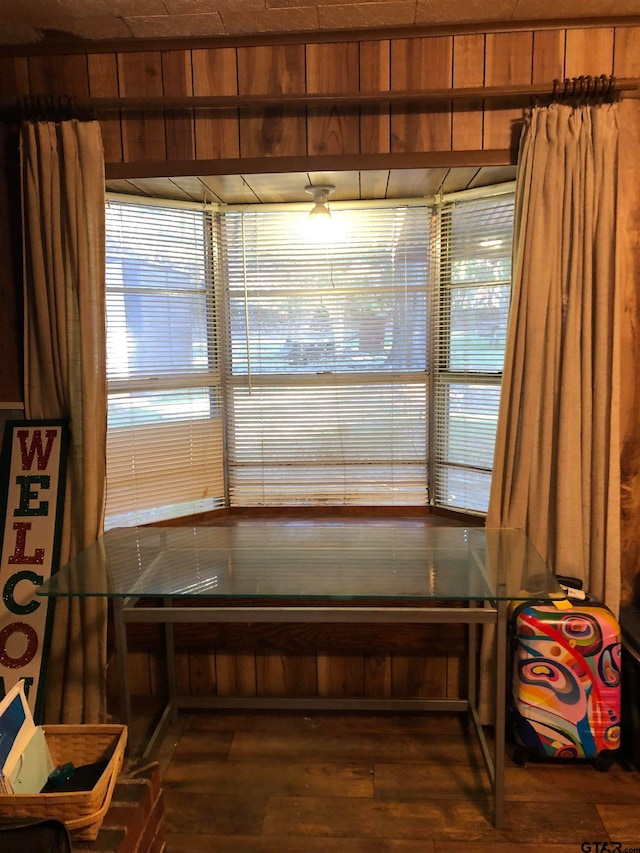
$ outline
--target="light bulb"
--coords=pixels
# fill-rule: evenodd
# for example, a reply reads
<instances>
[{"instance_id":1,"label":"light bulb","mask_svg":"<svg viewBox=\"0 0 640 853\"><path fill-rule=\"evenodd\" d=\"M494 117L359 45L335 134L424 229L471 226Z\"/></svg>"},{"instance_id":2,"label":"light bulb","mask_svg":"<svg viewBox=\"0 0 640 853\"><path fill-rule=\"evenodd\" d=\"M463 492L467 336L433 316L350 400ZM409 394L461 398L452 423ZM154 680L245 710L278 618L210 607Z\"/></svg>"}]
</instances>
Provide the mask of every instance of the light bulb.
<instances>
[{"instance_id":1,"label":"light bulb","mask_svg":"<svg viewBox=\"0 0 640 853\"><path fill-rule=\"evenodd\" d=\"M317 218L315 217L324 218L331 218L331 214L330 210L326 207L325 203L321 201L317 201L312 209L309 214L309 218Z\"/></svg>"}]
</instances>

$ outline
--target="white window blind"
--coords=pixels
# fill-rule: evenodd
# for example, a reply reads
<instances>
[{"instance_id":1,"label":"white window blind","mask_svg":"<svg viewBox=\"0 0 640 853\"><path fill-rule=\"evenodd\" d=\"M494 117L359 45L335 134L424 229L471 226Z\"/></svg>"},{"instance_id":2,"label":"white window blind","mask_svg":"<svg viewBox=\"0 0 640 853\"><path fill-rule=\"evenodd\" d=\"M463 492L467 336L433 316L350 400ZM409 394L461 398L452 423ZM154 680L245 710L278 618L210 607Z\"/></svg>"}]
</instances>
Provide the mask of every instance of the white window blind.
<instances>
[{"instance_id":1,"label":"white window blind","mask_svg":"<svg viewBox=\"0 0 640 853\"><path fill-rule=\"evenodd\" d=\"M436 220L436 235L433 245L436 273L436 339L434 363L433 479L435 504L484 513L488 507L511 286L511 259L513 224L513 194L508 194L463 203L442 205Z\"/></svg>"},{"instance_id":2,"label":"white window blind","mask_svg":"<svg viewBox=\"0 0 640 853\"><path fill-rule=\"evenodd\" d=\"M222 411L215 325L209 216L202 211L118 202L111 200L107 206L107 242L106 267L108 399L106 527L149 522L199 512L219 506L224 501Z\"/></svg>"},{"instance_id":3,"label":"white window blind","mask_svg":"<svg viewBox=\"0 0 640 853\"><path fill-rule=\"evenodd\" d=\"M264 206L208 212L201 208L110 199L107 210L108 470L106 528L188 515L222 506L365 505L418 505L427 503L481 513L488 505L510 291L513 196L503 194L428 207L419 204L349 208L332 205L332 233L309 232L308 207Z\"/></svg>"},{"instance_id":4,"label":"white window blind","mask_svg":"<svg viewBox=\"0 0 640 853\"><path fill-rule=\"evenodd\" d=\"M424 504L427 500L427 252L429 213L425 206L332 211L332 229L317 239L309 229L308 211L237 211L222 216L222 241L225 247L231 351L228 404L229 493L231 505L359 504Z\"/></svg>"}]
</instances>

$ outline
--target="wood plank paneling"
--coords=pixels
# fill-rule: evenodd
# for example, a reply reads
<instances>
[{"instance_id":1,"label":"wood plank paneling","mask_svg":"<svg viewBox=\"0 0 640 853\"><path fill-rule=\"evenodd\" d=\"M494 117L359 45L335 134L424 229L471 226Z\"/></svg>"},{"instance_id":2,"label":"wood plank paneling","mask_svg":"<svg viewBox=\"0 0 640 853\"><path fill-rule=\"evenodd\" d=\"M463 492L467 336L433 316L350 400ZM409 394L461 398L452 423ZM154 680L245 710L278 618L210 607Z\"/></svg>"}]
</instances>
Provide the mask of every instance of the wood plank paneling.
<instances>
[{"instance_id":1,"label":"wood plank paneling","mask_svg":"<svg viewBox=\"0 0 640 853\"><path fill-rule=\"evenodd\" d=\"M369 654L348 655L323 652L318 655L284 654L276 652L260 652L254 655L220 650L214 653L176 652L176 676L178 693L183 695L233 697L277 697L333 698L340 697L381 699L388 698L459 698L465 695L466 685L463 679L465 668L463 657L455 654L422 656ZM130 652L129 675L133 695L164 695L166 689L163 657L138 651ZM110 695L117 695L116 668L110 667L108 686Z\"/></svg>"},{"instance_id":2,"label":"wood plank paneling","mask_svg":"<svg viewBox=\"0 0 640 853\"><path fill-rule=\"evenodd\" d=\"M215 658L215 654L205 654L189 653L188 658L189 686L188 694L196 696L211 695L215 695L217 688Z\"/></svg>"},{"instance_id":3,"label":"wood plank paneling","mask_svg":"<svg viewBox=\"0 0 640 853\"><path fill-rule=\"evenodd\" d=\"M306 80L308 93L350 93L359 91L359 47L357 42L343 42L345 43L310 44L306 45ZM308 107L307 114L308 154L359 154L360 138L359 116L357 112L342 106L334 106L323 109Z\"/></svg>"},{"instance_id":4,"label":"wood plank paneling","mask_svg":"<svg viewBox=\"0 0 640 853\"><path fill-rule=\"evenodd\" d=\"M394 656L393 663L393 669L392 688L394 697L442 697L447 695L447 655L423 657Z\"/></svg>"},{"instance_id":5,"label":"wood plank paneling","mask_svg":"<svg viewBox=\"0 0 640 853\"><path fill-rule=\"evenodd\" d=\"M531 83L533 56L533 32L519 32L517 33L488 33L486 39L486 65L485 86L513 85L521 84L526 85ZM485 105L484 140L484 149L515 147L519 138L524 111L521 105L511 108L509 98L499 102L492 102L490 106Z\"/></svg>"},{"instance_id":6,"label":"wood plank paneling","mask_svg":"<svg viewBox=\"0 0 640 853\"><path fill-rule=\"evenodd\" d=\"M217 49L200 49L192 51L193 79L193 90L195 96L218 95L237 95L237 57L235 48L219 48ZM239 141L238 112L236 108L224 112L216 111L198 111L196 126L196 159L236 158L240 154Z\"/></svg>"},{"instance_id":7,"label":"wood plank paneling","mask_svg":"<svg viewBox=\"0 0 640 853\"><path fill-rule=\"evenodd\" d=\"M237 175L206 176L202 176L201 179L207 190L212 195L208 198L213 201L226 198L231 191L234 199L239 199L238 203L256 203L259 199L250 187L243 180L241 175Z\"/></svg>"},{"instance_id":8,"label":"wood plank paneling","mask_svg":"<svg viewBox=\"0 0 640 853\"><path fill-rule=\"evenodd\" d=\"M392 659L390 655L370 655L368 654L364 656L364 673L365 695L369 698L389 698L392 694Z\"/></svg>"},{"instance_id":9,"label":"wood plank paneling","mask_svg":"<svg viewBox=\"0 0 640 853\"><path fill-rule=\"evenodd\" d=\"M86 98L89 93L87 62L87 55L57 55L30 56L28 61L29 71L30 90L31 94L62 94Z\"/></svg>"},{"instance_id":10,"label":"wood plank paneling","mask_svg":"<svg viewBox=\"0 0 640 853\"><path fill-rule=\"evenodd\" d=\"M359 50L360 77L359 90L364 93L371 92L387 92L391 87L391 69L390 40L380 40L360 43ZM391 122L388 105L383 105L376 109L362 109L360 119L360 153L374 153L389 152L391 144Z\"/></svg>"},{"instance_id":11,"label":"wood plank paneling","mask_svg":"<svg viewBox=\"0 0 640 853\"><path fill-rule=\"evenodd\" d=\"M464 169L460 167L454 170L447 170L446 175L438 190L444 194L457 191L461 183L467 188L477 175L482 171L476 167L471 166Z\"/></svg>"},{"instance_id":12,"label":"wood plank paneling","mask_svg":"<svg viewBox=\"0 0 640 853\"><path fill-rule=\"evenodd\" d=\"M614 59L613 72L615 76L619 78L626 77L640 77L640 27L620 27L615 30L614 39Z\"/></svg>"},{"instance_id":13,"label":"wood plank paneling","mask_svg":"<svg viewBox=\"0 0 640 853\"><path fill-rule=\"evenodd\" d=\"M470 180L468 187L470 189L513 181L516 179L517 170L515 166L497 166L495 167L487 167L479 170L474 179Z\"/></svg>"},{"instance_id":14,"label":"wood plank paneling","mask_svg":"<svg viewBox=\"0 0 640 853\"><path fill-rule=\"evenodd\" d=\"M0 257L2 261L2 276L0 280L0 396L0 402L13 403L23 402L22 359L23 340L22 329L22 289L11 285L21 281L20 251L21 247L20 218L20 192L18 138L18 130L3 123L0 127Z\"/></svg>"},{"instance_id":15,"label":"wood plank paneling","mask_svg":"<svg viewBox=\"0 0 640 853\"><path fill-rule=\"evenodd\" d=\"M187 695L252 696L275 697L289 696L308 697L365 696L371 698L426 696L428 690L441 690L431 696L459 698L464 687L460 679L463 672L464 629L457 625L318 625L310 624L272 625L257 623L251 626L215 624L203 625L182 623L175 626L176 667L179 693ZM134 692L164 695L165 681L161 632L158 625L128 625L127 633L131 657L131 677L137 679ZM118 691L114 673L110 670L109 689L112 694ZM422 658L425 649L429 650L429 664Z\"/></svg>"},{"instance_id":16,"label":"wood plank paneling","mask_svg":"<svg viewBox=\"0 0 640 853\"><path fill-rule=\"evenodd\" d=\"M453 37L422 38L393 40L391 46L391 91L418 91L422 89L438 89L451 88L453 79ZM397 106L392 107L392 151L446 151L452 148L451 127L451 103L443 102L436 108L425 110L412 106L402 109Z\"/></svg>"},{"instance_id":17,"label":"wood plank paneling","mask_svg":"<svg viewBox=\"0 0 640 853\"><path fill-rule=\"evenodd\" d=\"M425 171L408 169L394 171L390 176L388 192L390 197L410 197L418 195L427 198L439 192L448 171L446 168Z\"/></svg>"},{"instance_id":18,"label":"wood plank paneling","mask_svg":"<svg viewBox=\"0 0 640 853\"><path fill-rule=\"evenodd\" d=\"M455 36L453 42L453 88L480 87L484 85L485 59L485 34L472 34L468 35ZM482 100L453 104L452 129L452 146L454 150L478 150L482 148L483 140L483 105Z\"/></svg>"},{"instance_id":19,"label":"wood plank paneling","mask_svg":"<svg viewBox=\"0 0 640 853\"><path fill-rule=\"evenodd\" d=\"M259 696L268 697L284 697L288 696L303 697L312 697L317 695L317 683L316 660L315 654L303 655L285 655L275 652L262 652L257 655L256 665L257 692Z\"/></svg>"},{"instance_id":20,"label":"wood plank paneling","mask_svg":"<svg viewBox=\"0 0 640 853\"><path fill-rule=\"evenodd\" d=\"M240 95L274 95L303 93L305 86L305 52L302 44L238 48L238 89ZM276 106L253 111L243 110L240 119L240 155L246 157L265 156L297 156L306 154L307 147L306 134L306 116L304 108L297 109Z\"/></svg>"},{"instance_id":21,"label":"wood plank paneling","mask_svg":"<svg viewBox=\"0 0 640 853\"><path fill-rule=\"evenodd\" d=\"M344 171L309 171L308 174L311 186L332 186L336 187L330 197L330 201L345 200L350 200L359 197L360 192L359 177L359 172L354 170Z\"/></svg>"},{"instance_id":22,"label":"wood plank paneling","mask_svg":"<svg viewBox=\"0 0 640 853\"><path fill-rule=\"evenodd\" d=\"M359 197L365 199L385 198L389 196L388 182L390 174L389 170L368 170L360 173L360 192Z\"/></svg>"},{"instance_id":23,"label":"wood plank paneling","mask_svg":"<svg viewBox=\"0 0 640 853\"><path fill-rule=\"evenodd\" d=\"M564 68L565 46L566 34L564 30L542 30L534 33L532 82L543 84L550 83L555 80L563 80L565 76Z\"/></svg>"},{"instance_id":24,"label":"wood plank paneling","mask_svg":"<svg viewBox=\"0 0 640 853\"><path fill-rule=\"evenodd\" d=\"M468 693L467 682L467 661L465 657L453 655L447 655L446 674L446 697L450 699L461 698L466 698Z\"/></svg>"},{"instance_id":25,"label":"wood plank paneling","mask_svg":"<svg viewBox=\"0 0 640 853\"><path fill-rule=\"evenodd\" d=\"M348 655L319 653L317 661L318 681L318 695L322 697L362 697L365 691L364 676L364 663L362 655Z\"/></svg>"},{"instance_id":26,"label":"wood plank paneling","mask_svg":"<svg viewBox=\"0 0 640 853\"><path fill-rule=\"evenodd\" d=\"M194 114L192 109L182 111L173 111L165 114L166 157L170 160L191 160L195 159ZM161 55L162 79L163 94L169 97L193 96L193 89L191 51L181 51L164 51Z\"/></svg>"},{"instance_id":27,"label":"wood plank paneling","mask_svg":"<svg viewBox=\"0 0 640 853\"><path fill-rule=\"evenodd\" d=\"M257 681L256 672L256 655L249 653L233 654L223 651L217 651L216 659L217 692L219 696L228 696L251 697L256 696Z\"/></svg>"},{"instance_id":28,"label":"wood plank paneling","mask_svg":"<svg viewBox=\"0 0 640 853\"><path fill-rule=\"evenodd\" d=\"M167 155L164 120L162 112L150 110L141 110L123 115L123 151L125 161L165 160ZM143 51L139 53L120 53L117 57L119 84L119 93L123 96L163 96L162 57L160 52Z\"/></svg>"},{"instance_id":29,"label":"wood plank paneling","mask_svg":"<svg viewBox=\"0 0 640 853\"><path fill-rule=\"evenodd\" d=\"M176 689L178 694L183 695L189 695L191 691L190 666L190 655L186 653L177 653L175 658L176 674Z\"/></svg>"},{"instance_id":30,"label":"wood plank paneling","mask_svg":"<svg viewBox=\"0 0 640 853\"><path fill-rule=\"evenodd\" d=\"M131 695L156 695L151 675L153 658L141 652L134 652L129 654L128 659L128 673Z\"/></svg>"},{"instance_id":31,"label":"wood plank paneling","mask_svg":"<svg viewBox=\"0 0 640 853\"><path fill-rule=\"evenodd\" d=\"M148 661L148 666L151 686L150 690L152 696L166 697L168 688L166 668L164 658L153 655Z\"/></svg>"},{"instance_id":32,"label":"wood plank paneling","mask_svg":"<svg viewBox=\"0 0 640 853\"><path fill-rule=\"evenodd\" d=\"M640 514L640 431L638 421L640 406L640 384L635 377L640 363L640 193L640 101L628 99L620 104L620 129L624 128L619 144L619 204L617 222L616 271L620 287L621 323L621 481L621 543L622 603L640 606L640 537L638 533Z\"/></svg>"},{"instance_id":33,"label":"wood plank paneling","mask_svg":"<svg viewBox=\"0 0 640 853\"><path fill-rule=\"evenodd\" d=\"M232 623L179 623L174 627L175 646L178 651L205 652L218 648L236 652L247 652L273 650L284 653L309 653L317 649L348 654L374 653L385 654L390 650L408 654L419 654L427 647L440 653L464 651L464 627L456 624L443 625L423 624L360 624L302 622L298 623L268 623L258 622L247 625ZM136 623L128 626L127 637L131 649L157 652L161 645L161 632L156 624ZM215 600L203 599L198 603L202 606L215 606ZM273 606L286 605L282 602L274 601ZM252 604L260 604L259 599Z\"/></svg>"},{"instance_id":34,"label":"wood plank paneling","mask_svg":"<svg viewBox=\"0 0 640 853\"><path fill-rule=\"evenodd\" d=\"M304 91L305 85L310 93L337 92L347 93L393 90L550 82L565 75L608 72L613 66L614 36L618 44L615 74L634 73L638 27L594 27L531 31L476 33L408 39L383 39L358 42L273 44L250 47L120 53L116 69L111 55L29 56L30 88L109 97L117 90L123 95L196 95L273 94ZM121 151L113 116L104 120L104 135L108 161L177 160L273 156L363 153L478 150L481 129L485 149L504 149L517 137L522 108L509 109L509 103L485 102L483 112L478 104L456 104L452 117L450 105L387 109L383 107L309 110L306 127L301 110L275 108L240 117L236 108L225 111L186 111L165 116L165 133L159 132L157 112L123 115L125 150ZM11 59L12 69L22 68L21 83L24 87L24 58ZM78 73L85 63L90 70Z\"/></svg>"},{"instance_id":35,"label":"wood plank paneling","mask_svg":"<svg viewBox=\"0 0 640 853\"><path fill-rule=\"evenodd\" d=\"M161 197L183 201L187 201L200 200L196 195L195 199L188 191L188 186L189 181L185 178L185 183L187 187L183 187L181 179L171 179L149 178L147 179L135 179L130 182L138 191L139 195L153 197Z\"/></svg>"},{"instance_id":36,"label":"wood plank paneling","mask_svg":"<svg viewBox=\"0 0 640 853\"><path fill-rule=\"evenodd\" d=\"M118 97L118 87L117 58L114 53L98 53L88 55L88 73L89 93L90 97ZM100 122L104 151L105 162L119 162L123 161L122 123L120 114L117 112L109 116L100 117Z\"/></svg>"},{"instance_id":37,"label":"wood plank paneling","mask_svg":"<svg viewBox=\"0 0 640 853\"><path fill-rule=\"evenodd\" d=\"M27 57L0 57L0 95L5 96L9 98L29 94L30 90L29 81L29 70Z\"/></svg>"},{"instance_id":38,"label":"wood plank paneling","mask_svg":"<svg viewBox=\"0 0 640 853\"><path fill-rule=\"evenodd\" d=\"M597 28L573 29L567 30L566 38L565 77L577 77L583 75L598 76L602 74L609 75L613 73L613 55L614 33L613 28Z\"/></svg>"},{"instance_id":39,"label":"wood plank paneling","mask_svg":"<svg viewBox=\"0 0 640 853\"><path fill-rule=\"evenodd\" d=\"M289 202L299 201L302 193L309 182L309 174L305 172L291 172L284 174L279 174L277 180L277 186L274 186L274 179L272 175L268 174L249 176L243 176L244 180L249 183L252 191L260 201ZM311 201L310 196L305 196L305 200Z\"/></svg>"}]
</instances>

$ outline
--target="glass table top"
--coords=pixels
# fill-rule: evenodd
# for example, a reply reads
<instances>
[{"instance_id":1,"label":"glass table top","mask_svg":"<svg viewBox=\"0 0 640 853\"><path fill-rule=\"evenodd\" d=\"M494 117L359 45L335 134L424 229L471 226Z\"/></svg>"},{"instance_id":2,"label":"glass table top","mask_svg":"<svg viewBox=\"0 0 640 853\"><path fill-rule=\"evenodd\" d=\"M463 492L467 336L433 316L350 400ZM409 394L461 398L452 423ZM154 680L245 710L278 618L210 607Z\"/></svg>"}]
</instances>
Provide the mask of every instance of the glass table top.
<instances>
[{"instance_id":1,"label":"glass table top","mask_svg":"<svg viewBox=\"0 0 640 853\"><path fill-rule=\"evenodd\" d=\"M433 527L388 521L364 522L244 522L213 526L124 528L112 529L58 571L37 592L42 596L173 597L202 597L223 599L313 598L356 602L365 599L405 599L508 600L528 597L564 598L563 592L543 560L520 529Z\"/></svg>"}]
</instances>

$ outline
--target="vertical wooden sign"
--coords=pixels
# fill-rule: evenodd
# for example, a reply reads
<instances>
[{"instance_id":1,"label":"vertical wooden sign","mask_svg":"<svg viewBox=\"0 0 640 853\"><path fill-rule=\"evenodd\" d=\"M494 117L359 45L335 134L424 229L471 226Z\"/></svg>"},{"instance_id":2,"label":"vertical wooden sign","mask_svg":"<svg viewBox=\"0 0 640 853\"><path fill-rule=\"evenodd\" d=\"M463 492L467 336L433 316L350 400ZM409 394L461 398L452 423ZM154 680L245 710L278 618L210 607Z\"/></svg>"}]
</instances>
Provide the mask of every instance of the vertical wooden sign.
<instances>
[{"instance_id":1,"label":"vertical wooden sign","mask_svg":"<svg viewBox=\"0 0 640 853\"><path fill-rule=\"evenodd\" d=\"M0 460L0 700L19 679L24 679L25 692L35 721L39 723L44 701L44 680L53 614L53 603L47 598L34 597L35 588L43 584L58 567L63 510L68 432L66 421L10 421L5 424Z\"/></svg>"}]
</instances>

